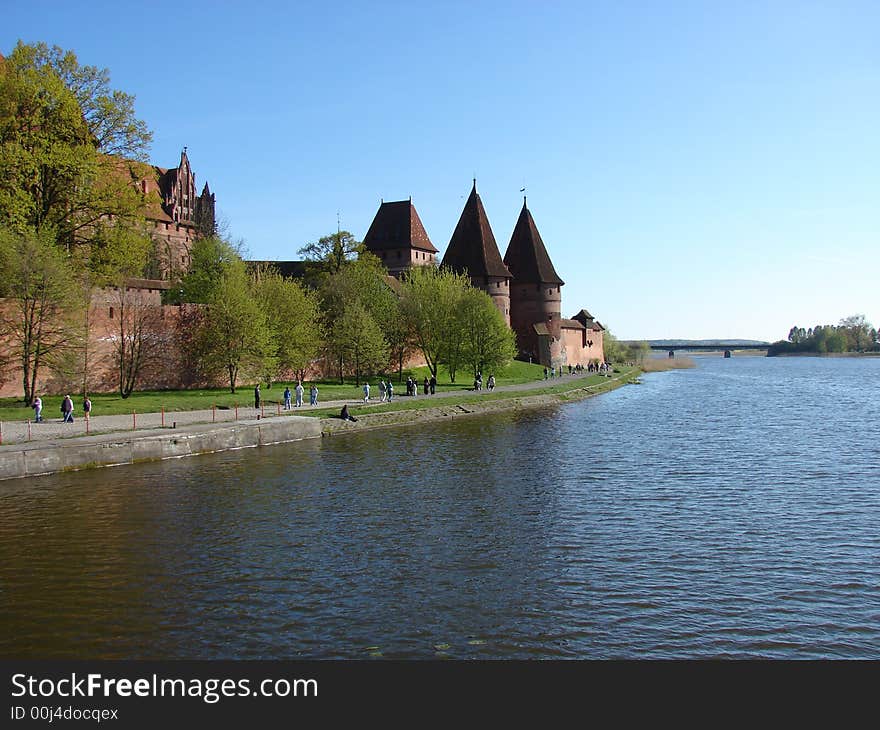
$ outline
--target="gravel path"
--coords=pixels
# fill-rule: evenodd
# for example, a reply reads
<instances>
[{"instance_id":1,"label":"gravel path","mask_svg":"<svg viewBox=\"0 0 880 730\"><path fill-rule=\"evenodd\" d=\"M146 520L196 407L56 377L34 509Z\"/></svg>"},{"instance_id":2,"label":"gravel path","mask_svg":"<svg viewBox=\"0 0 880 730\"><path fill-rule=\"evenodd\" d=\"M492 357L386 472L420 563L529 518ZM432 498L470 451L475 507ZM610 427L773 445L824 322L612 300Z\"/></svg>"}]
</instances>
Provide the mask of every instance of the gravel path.
<instances>
[{"instance_id":1,"label":"gravel path","mask_svg":"<svg viewBox=\"0 0 880 730\"><path fill-rule=\"evenodd\" d=\"M0 422L0 433L3 445L79 436L89 434L138 431L163 427L163 414L159 413L146 413L133 415L92 416L87 423L81 412L74 411L74 423L62 423L60 416L47 418L44 410L44 421L40 423L30 423L26 421ZM171 427L174 422L179 426L193 424L229 423L239 420L253 421L259 416L266 417L288 414L302 415L314 410L328 408L340 408L344 405L363 405L362 399L348 399L319 402L317 406L304 406L285 411L275 404L263 406L262 413L252 407L241 406L237 409L226 409L165 412L164 417L164 427ZM582 380L592 374L580 373L546 380L496 387L495 392L516 392L533 390L570 381ZM473 390L441 391L432 396L416 395L415 400L452 398L475 394ZM379 404L378 386L371 384L371 404ZM406 389L401 386L395 393L394 400L409 400L413 397L398 394ZM481 393L489 393L485 388Z\"/></svg>"}]
</instances>

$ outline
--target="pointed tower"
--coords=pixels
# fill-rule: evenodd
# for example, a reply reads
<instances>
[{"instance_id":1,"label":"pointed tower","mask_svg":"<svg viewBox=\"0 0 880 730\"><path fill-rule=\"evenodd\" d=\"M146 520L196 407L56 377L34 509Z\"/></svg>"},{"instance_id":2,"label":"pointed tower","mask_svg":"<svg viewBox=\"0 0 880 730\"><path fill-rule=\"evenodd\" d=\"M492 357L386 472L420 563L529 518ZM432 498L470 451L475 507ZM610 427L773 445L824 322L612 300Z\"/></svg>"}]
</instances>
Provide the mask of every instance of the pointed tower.
<instances>
[{"instance_id":1,"label":"pointed tower","mask_svg":"<svg viewBox=\"0 0 880 730\"><path fill-rule=\"evenodd\" d=\"M534 362L541 360L536 325L544 324L551 338L559 338L559 324L561 316L561 287L564 283L556 272L524 197L523 206L504 257L504 262L513 277L510 293L510 322L517 336L517 342L521 356L531 356Z\"/></svg>"},{"instance_id":2,"label":"pointed tower","mask_svg":"<svg viewBox=\"0 0 880 730\"><path fill-rule=\"evenodd\" d=\"M378 257L393 276L399 278L404 270L414 266L434 264L438 251L431 242L411 200L404 201L382 202L363 242L366 249Z\"/></svg>"},{"instance_id":3,"label":"pointed tower","mask_svg":"<svg viewBox=\"0 0 880 730\"><path fill-rule=\"evenodd\" d=\"M194 221L197 231L197 235L201 238L214 236L217 232L215 214L215 196L210 190L206 180L201 196L196 197L194 209Z\"/></svg>"},{"instance_id":4,"label":"pointed tower","mask_svg":"<svg viewBox=\"0 0 880 730\"><path fill-rule=\"evenodd\" d=\"M473 285L486 291L491 297L509 325L511 321L510 312L510 287L511 273L502 261L495 238L479 195L476 190L476 179L473 187L443 258L442 265L469 276Z\"/></svg>"}]
</instances>

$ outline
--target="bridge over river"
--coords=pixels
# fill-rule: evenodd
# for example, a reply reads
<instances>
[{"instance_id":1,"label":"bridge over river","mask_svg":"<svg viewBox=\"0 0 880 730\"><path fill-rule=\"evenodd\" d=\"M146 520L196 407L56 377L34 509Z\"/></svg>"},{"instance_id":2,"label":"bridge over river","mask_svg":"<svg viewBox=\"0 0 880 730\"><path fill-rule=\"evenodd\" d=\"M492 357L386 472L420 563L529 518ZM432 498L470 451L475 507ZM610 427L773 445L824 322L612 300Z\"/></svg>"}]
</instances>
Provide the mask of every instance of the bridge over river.
<instances>
[{"instance_id":1,"label":"bridge over river","mask_svg":"<svg viewBox=\"0 0 880 730\"><path fill-rule=\"evenodd\" d=\"M680 350L685 351L709 351L714 352L752 350L767 350L770 344L765 342L749 343L738 343L734 341L690 342L677 343L657 342L648 341L650 348L657 351L667 351L671 352Z\"/></svg>"}]
</instances>

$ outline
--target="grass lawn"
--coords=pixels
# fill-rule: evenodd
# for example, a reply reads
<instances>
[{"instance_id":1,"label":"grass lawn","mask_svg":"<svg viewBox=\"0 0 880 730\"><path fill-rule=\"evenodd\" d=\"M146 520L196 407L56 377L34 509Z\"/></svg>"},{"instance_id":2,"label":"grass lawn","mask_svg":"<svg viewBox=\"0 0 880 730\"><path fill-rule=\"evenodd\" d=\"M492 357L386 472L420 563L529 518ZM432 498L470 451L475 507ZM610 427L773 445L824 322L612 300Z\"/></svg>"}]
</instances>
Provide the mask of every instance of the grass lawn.
<instances>
[{"instance_id":1,"label":"grass lawn","mask_svg":"<svg viewBox=\"0 0 880 730\"><path fill-rule=\"evenodd\" d=\"M133 411L139 413L159 412L164 408L166 412L209 409L216 404L217 408L253 407L253 383L239 385L234 395L226 388L177 391L140 391L123 400L117 393L91 394L93 415L127 415ZM497 386L543 380L543 366L514 361L506 370L495 373ZM347 378L343 385L336 380L315 381L319 391L319 401L362 399L362 385L355 385L353 378ZM14 398L0 399L0 421L26 420L33 417L33 411ZM459 372L456 384L452 384L445 369L441 368L438 374L438 393L453 390L469 390L473 387L472 376L466 369ZM274 383L270 389L261 384L261 398L267 408L283 401L283 394L286 384L294 391L294 383ZM60 418L60 407L63 396L41 396L43 401L43 417L47 419ZM404 371L403 380L410 374L421 384L425 376L430 377L427 366ZM398 382L396 373L392 373L395 395L405 397L405 382ZM378 375L369 377L372 399L379 400ZM76 416L82 416L82 398L72 391ZM310 382L306 382L303 402L308 403ZM484 388L490 374L483 373Z\"/></svg>"}]
</instances>

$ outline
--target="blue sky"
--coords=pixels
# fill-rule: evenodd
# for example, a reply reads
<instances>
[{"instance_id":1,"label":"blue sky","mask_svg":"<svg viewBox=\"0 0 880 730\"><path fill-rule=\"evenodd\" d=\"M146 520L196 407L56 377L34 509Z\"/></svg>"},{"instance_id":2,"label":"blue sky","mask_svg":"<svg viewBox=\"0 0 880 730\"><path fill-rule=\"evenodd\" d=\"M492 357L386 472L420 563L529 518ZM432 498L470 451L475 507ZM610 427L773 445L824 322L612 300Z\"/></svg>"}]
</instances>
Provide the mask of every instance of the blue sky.
<instances>
[{"instance_id":1,"label":"blue sky","mask_svg":"<svg viewBox=\"0 0 880 730\"><path fill-rule=\"evenodd\" d=\"M18 39L56 44L76 51L81 62L110 68L113 85L137 96L137 111L154 132L151 161L174 167L185 144L200 187L207 178L233 238L243 239L253 258L295 259L297 248L342 226L362 239L381 201L411 196L433 242L444 252L474 177L503 255L522 204L522 188L564 286L563 316L586 307L621 338L708 337L782 339L794 323L807 327L860 312L880 326L877 256L880 244L880 3L874 2L519 2L365 3L193 3L3 2L0 50L9 52Z\"/></svg>"}]
</instances>

